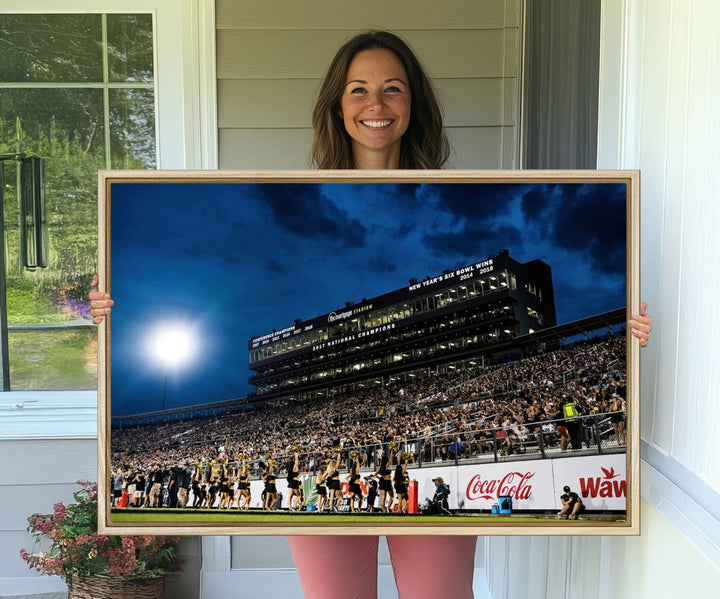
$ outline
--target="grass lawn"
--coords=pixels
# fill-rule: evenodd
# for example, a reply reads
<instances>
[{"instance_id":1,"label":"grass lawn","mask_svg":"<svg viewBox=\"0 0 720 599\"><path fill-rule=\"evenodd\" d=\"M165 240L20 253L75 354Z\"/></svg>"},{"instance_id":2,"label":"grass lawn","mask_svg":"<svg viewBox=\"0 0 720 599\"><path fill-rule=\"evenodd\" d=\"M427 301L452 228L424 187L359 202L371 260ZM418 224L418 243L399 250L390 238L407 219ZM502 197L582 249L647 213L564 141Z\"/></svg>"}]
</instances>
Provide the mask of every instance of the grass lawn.
<instances>
[{"instance_id":1,"label":"grass lawn","mask_svg":"<svg viewBox=\"0 0 720 599\"><path fill-rule=\"evenodd\" d=\"M228 511L206 510L183 510L163 509L159 510L141 509L124 509L114 508L110 519L116 524L127 524L152 522L178 524L221 524L238 525L263 523L268 524L295 524L305 526L315 524L343 525L353 524L376 525L441 525L450 524L463 526L522 524L559 523L554 517L544 517L540 515L518 516L520 515L506 516L486 514L460 514L452 516L437 516L377 514L356 515L348 514L321 514L314 512L264 512L259 510L244 512L233 510ZM583 524L582 521L563 521L563 525Z\"/></svg>"}]
</instances>

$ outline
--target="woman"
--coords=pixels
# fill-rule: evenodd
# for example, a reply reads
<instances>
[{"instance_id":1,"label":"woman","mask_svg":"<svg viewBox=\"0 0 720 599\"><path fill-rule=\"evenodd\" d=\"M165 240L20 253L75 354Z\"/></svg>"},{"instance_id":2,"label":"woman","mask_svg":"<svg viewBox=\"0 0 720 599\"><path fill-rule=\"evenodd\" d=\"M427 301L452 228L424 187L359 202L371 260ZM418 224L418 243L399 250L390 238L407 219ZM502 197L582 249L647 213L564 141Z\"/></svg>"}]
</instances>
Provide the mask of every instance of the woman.
<instances>
[{"instance_id":1,"label":"woman","mask_svg":"<svg viewBox=\"0 0 720 599\"><path fill-rule=\"evenodd\" d=\"M625 444L625 425L624 421L625 407L625 403L623 398L617 394L613 394L608 410L610 414L610 420L614 431L616 443L619 446Z\"/></svg>"},{"instance_id":2,"label":"woman","mask_svg":"<svg viewBox=\"0 0 720 599\"><path fill-rule=\"evenodd\" d=\"M384 452L377 470L374 475L379 479L380 503L381 512L385 513L390 511L394 499L394 495L391 478L391 470L393 462L393 449L391 448Z\"/></svg>"},{"instance_id":3,"label":"woman","mask_svg":"<svg viewBox=\"0 0 720 599\"><path fill-rule=\"evenodd\" d=\"M411 454L402 455L402 459L399 459L395 470L393 482L398 504L398 511L402 513L407 513L408 509L408 485L409 481L407 473L408 462L410 458Z\"/></svg>"},{"instance_id":4,"label":"woman","mask_svg":"<svg viewBox=\"0 0 720 599\"><path fill-rule=\"evenodd\" d=\"M273 459L268 459L267 470L263 478L263 480L265 487L265 498L263 506L263 510L270 510L274 509L278 499L278 493L276 485L275 462Z\"/></svg>"},{"instance_id":5,"label":"woman","mask_svg":"<svg viewBox=\"0 0 720 599\"><path fill-rule=\"evenodd\" d=\"M201 480L201 476L200 471L198 467L196 467L192 480L193 503L192 506L194 508L200 508L204 501L204 487Z\"/></svg>"},{"instance_id":6,"label":"woman","mask_svg":"<svg viewBox=\"0 0 720 599\"><path fill-rule=\"evenodd\" d=\"M219 472L214 468L210 467L209 478L207 486L207 502L205 506L208 509L212 509L215 504L219 489L219 481L217 477Z\"/></svg>"},{"instance_id":7,"label":"woman","mask_svg":"<svg viewBox=\"0 0 720 599\"><path fill-rule=\"evenodd\" d=\"M287 476L286 478L288 486L288 506L290 511L294 511L299 509L301 501L301 486L299 476L299 460L298 453L294 453L294 460L288 461L287 468Z\"/></svg>"},{"instance_id":8,"label":"woman","mask_svg":"<svg viewBox=\"0 0 720 599\"><path fill-rule=\"evenodd\" d=\"M327 499L327 489L325 481L327 472L321 469L318 472L315 485L316 489L317 498L316 509L317 512L321 512L326 506L328 502Z\"/></svg>"},{"instance_id":9,"label":"woman","mask_svg":"<svg viewBox=\"0 0 720 599\"><path fill-rule=\"evenodd\" d=\"M339 476L339 470L341 458L341 450L338 448L336 460L330 459L327 468L325 478L327 482L327 487L329 494L327 502L327 511L335 511L342 501L342 494Z\"/></svg>"},{"instance_id":10,"label":"woman","mask_svg":"<svg viewBox=\"0 0 720 599\"><path fill-rule=\"evenodd\" d=\"M332 61L322 85L312 118L314 137L312 152L313 165L321 169L440 169L449 157L449 147L442 128L442 116L429 79L409 47L398 37L387 32L371 32L357 35L341 47ZM388 542L399 596L471 598L476 536L390 536ZM347 590L347 580L353 580L354 598L369 598L377 595L377 559L378 537L368 536L343 537L339 536L317 537L295 536L288 538L305 596L315 598L339 596ZM643 348L647 344L653 320L645 314L646 306L643 302L639 314L627 322ZM90 294L92 320L98 324L110 311L113 302L107 293L95 291Z\"/></svg>"},{"instance_id":11,"label":"woman","mask_svg":"<svg viewBox=\"0 0 720 599\"><path fill-rule=\"evenodd\" d=\"M228 472L227 465L223 464L220 474L218 487L219 501L218 509L221 510L226 509L230 509L231 478Z\"/></svg>"},{"instance_id":12,"label":"woman","mask_svg":"<svg viewBox=\"0 0 720 599\"><path fill-rule=\"evenodd\" d=\"M247 510L249 507L251 499L250 488L250 473L247 467L245 459L243 459L240 471L237 477L239 497L239 509L243 510Z\"/></svg>"},{"instance_id":13,"label":"woman","mask_svg":"<svg viewBox=\"0 0 720 599\"><path fill-rule=\"evenodd\" d=\"M350 511L354 513L355 511L355 500L358 499L358 511L362 504L363 496L360 484L360 470L359 453L357 450L353 450L350 455L352 460L349 468L349 472L346 478L349 486L348 491L350 498Z\"/></svg>"}]
</instances>

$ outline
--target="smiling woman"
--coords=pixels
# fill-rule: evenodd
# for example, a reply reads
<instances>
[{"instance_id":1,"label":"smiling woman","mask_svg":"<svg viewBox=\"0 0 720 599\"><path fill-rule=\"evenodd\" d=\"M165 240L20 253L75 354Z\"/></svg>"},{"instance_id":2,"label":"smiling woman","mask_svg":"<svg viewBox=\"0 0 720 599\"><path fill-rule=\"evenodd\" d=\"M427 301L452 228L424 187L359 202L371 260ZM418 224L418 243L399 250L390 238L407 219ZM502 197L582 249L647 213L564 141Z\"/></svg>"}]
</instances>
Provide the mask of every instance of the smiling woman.
<instances>
[{"instance_id":1,"label":"smiling woman","mask_svg":"<svg viewBox=\"0 0 720 599\"><path fill-rule=\"evenodd\" d=\"M382 31L372 31L355 36L338 51L330 65L321 87L312 117L314 133L312 156L314 165L322 169L342 169L365 168L440 169L449 157L449 146L442 124L442 115L430 79L408 45L394 34ZM390 145L394 148L392 153L384 152Z\"/></svg>"},{"instance_id":2,"label":"smiling woman","mask_svg":"<svg viewBox=\"0 0 720 599\"><path fill-rule=\"evenodd\" d=\"M406 73L399 59L389 50L378 49L359 52L350 64L347 75L348 82L341 98L341 113L346 131L352 139L351 145L356 168L386 169L400 162L401 139L408 127L410 115L411 96Z\"/></svg>"}]
</instances>

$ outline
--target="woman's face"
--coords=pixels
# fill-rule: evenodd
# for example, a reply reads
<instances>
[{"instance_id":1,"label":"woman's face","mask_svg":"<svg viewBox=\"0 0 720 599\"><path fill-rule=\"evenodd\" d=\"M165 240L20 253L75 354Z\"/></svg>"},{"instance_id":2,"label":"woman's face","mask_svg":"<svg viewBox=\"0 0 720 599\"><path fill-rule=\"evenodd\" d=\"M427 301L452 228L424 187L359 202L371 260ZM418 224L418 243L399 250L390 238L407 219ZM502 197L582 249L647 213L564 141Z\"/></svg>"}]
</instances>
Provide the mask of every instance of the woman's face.
<instances>
[{"instance_id":1,"label":"woman's face","mask_svg":"<svg viewBox=\"0 0 720 599\"><path fill-rule=\"evenodd\" d=\"M401 139L407 128L410 120L411 96L408 77L402 63L391 51L382 49L360 51L350 63L340 104L345 128L352 139L353 155L357 163L372 155L376 160L382 158L399 161Z\"/></svg>"}]
</instances>

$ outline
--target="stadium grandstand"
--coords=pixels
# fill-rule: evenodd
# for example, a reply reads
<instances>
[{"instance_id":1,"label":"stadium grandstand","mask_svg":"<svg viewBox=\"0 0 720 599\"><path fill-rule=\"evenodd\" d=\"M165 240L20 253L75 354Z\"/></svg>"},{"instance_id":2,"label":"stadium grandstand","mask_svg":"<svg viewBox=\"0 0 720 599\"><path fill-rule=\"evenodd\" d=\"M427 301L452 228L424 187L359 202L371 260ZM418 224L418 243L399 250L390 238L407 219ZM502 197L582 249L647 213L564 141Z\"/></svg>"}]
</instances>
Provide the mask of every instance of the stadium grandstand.
<instances>
[{"instance_id":1,"label":"stadium grandstand","mask_svg":"<svg viewBox=\"0 0 720 599\"><path fill-rule=\"evenodd\" d=\"M249 368L256 373L248 381L256 387L258 399L266 400L291 394L296 397L328 396L431 374L444 374L451 370L468 368L511 350L515 338L555 326L556 318L551 268L540 260L520 263L510 257L506 249L496 256L422 280L411 279L408 286L358 303L347 302L344 309L330 312L307 321L298 318L292 325L249 340Z\"/></svg>"},{"instance_id":2,"label":"stadium grandstand","mask_svg":"<svg viewBox=\"0 0 720 599\"><path fill-rule=\"evenodd\" d=\"M418 468L575 456L625 453L624 425L626 389L625 312L624 308L557 326L550 267L539 260L519 264L505 251L487 260L419 282L411 279L409 286L295 325L249 340L250 364L258 393L248 397L164 411L112 418L111 460L113 471L125 479L158 468L166 474L165 489L172 474L185 471L194 484L210 487L224 476L232 484L245 469L253 480L264 478L273 462L275 475L284 477L297 454L299 473L314 475L336 460L337 468L350 469L356 462L364 476L378 471L393 445L396 458ZM572 419L562 409L571 402L575 406Z\"/></svg>"}]
</instances>

